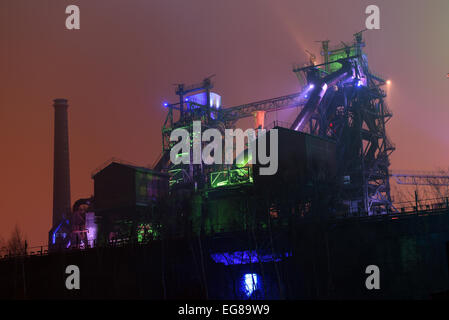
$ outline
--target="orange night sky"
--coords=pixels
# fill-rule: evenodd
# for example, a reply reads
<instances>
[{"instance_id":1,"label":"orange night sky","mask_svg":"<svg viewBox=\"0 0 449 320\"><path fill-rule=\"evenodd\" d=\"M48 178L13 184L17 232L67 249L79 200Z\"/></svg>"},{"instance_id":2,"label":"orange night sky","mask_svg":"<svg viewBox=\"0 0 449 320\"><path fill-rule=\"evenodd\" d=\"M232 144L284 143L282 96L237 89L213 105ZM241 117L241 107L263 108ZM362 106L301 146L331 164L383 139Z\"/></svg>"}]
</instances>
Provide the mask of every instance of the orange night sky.
<instances>
[{"instance_id":1,"label":"orange night sky","mask_svg":"<svg viewBox=\"0 0 449 320\"><path fill-rule=\"evenodd\" d=\"M166 112L161 105L164 100L175 99L173 83L195 83L214 73L215 91L221 95L224 107L298 92L298 81L291 70L292 64L306 62L305 48L319 55L319 44L314 41L330 39L333 44L352 40L352 34L365 28L365 7L373 3L380 7L381 30L370 30L365 33L368 57L372 71L392 80L388 101L394 116L386 130L397 148L391 159L393 169L431 170L448 167L449 145L449 80L445 77L449 70L449 2L445 0L398 0L394 1L330 0L299 1L295 0L121 0L72 1L30 0L1 0L0 5L0 169L0 236L7 239L16 224L24 231L33 246L45 245L51 225L52 203L53 119L52 99L66 97L69 101L69 122L72 201L93 194L92 171L113 156L140 165L152 164L161 151L161 128ZM81 30L65 29L65 7L71 4L79 5L81 12ZM292 121L296 110L287 110L277 116ZM266 123L275 117L272 113Z\"/></svg>"}]
</instances>

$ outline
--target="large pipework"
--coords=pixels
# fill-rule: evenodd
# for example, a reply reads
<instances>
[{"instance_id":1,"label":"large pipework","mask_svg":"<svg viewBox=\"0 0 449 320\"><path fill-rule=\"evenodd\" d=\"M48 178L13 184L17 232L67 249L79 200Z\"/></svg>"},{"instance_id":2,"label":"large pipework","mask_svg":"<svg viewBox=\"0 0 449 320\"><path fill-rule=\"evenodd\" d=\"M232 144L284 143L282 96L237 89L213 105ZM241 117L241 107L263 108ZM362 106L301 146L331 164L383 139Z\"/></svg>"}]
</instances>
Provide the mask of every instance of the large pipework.
<instances>
[{"instance_id":1,"label":"large pipework","mask_svg":"<svg viewBox=\"0 0 449 320\"><path fill-rule=\"evenodd\" d=\"M316 83L310 85L313 85L312 91L309 99L300 113L293 123L290 129L301 131L308 122L323 98L328 88L334 85L338 82L352 75L352 63L348 60L338 61L343 65L340 69L329 75L321 79Z\"/></svg>"},{"instance_id":2,"label":"large pipework","mask_svg":"<svg viewBox=\"0 0 449 320\"><path fill-rule=\"evenodd\" d=\"M57 226L63 218L67 218L70 212L71 206L70 183L69 156L68 125L68 114L67 112L68 104L66 99L55 99L54 102L54 164L53 171L53 217L52 219L53 227Z\"/></svg>"}]
</instances>

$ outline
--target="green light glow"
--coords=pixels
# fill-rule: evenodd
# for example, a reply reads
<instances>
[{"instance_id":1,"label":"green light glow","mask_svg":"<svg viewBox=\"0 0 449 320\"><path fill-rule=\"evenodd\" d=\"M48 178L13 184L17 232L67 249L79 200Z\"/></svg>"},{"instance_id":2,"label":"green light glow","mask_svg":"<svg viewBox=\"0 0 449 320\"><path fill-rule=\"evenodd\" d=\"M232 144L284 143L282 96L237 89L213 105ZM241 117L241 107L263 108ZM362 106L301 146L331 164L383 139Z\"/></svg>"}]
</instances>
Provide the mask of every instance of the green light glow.
<instances>
[{"instance_id":1,"label":"green light glow","mask_svg":"<svg viewBox=\"0 0 449 320\"><path fill-rule=\"evenodd\" d=\"M170 175L169 183L169 187L170 187L183 181L182 169L171 169L173 170L169 170L168 172Z\"/></svg>"},{"instance_id":2,"label":"green light glow","mask_svg":"<svg viewBox=\"0 0 449 320\"><path fill-rule=\"evenodd\" d=\"M213 188L227 186L238 185L248 183L253 183L253 179L251 175L251 171L249 167L244 167L222 171L212 172L210 176L211 186Z\"/></svg>"},{"instance_id":3,"label":"green light glow","mask_svg":"<svg viewBox=\"0 0 449 320\"><path fill-rule=\"evenodd\" d=\"M182 153L178 153L176 156L177 157L180 158L178 157L183 157L184 155L188 155L188 153L186 152Z\"/></svg>"},{"instance_id":4,"label":"green light glow","mask_svg":"<svg viewBox=\"0 0 449 320\"><path fill-rule=\"evenodd\" d=\"M250 162L251 162L252 158L252 154L246 151L244 155L241 160L235 165L239 168L244 167Z\"/></svg>"},{"instance_id":5,"label":"green light glow","mask_svg":"<svg viewBox=\"0 0 449 320\"><path fill-rule=\"evenodd\" d=\"M151 224L145 224L141 223L143 224L139 224L137 228L137 239L138 243L142 243L145 240L154 239L157 235Z\"/></svg>"},{"instance_id":6,"label":"green light glow","mask_svg":"<svg viewBox=\"0 0 449 320\"><path fill-rule=\"evenodd\" d=\"M347 55L345 51L343 50L338 50L338 51L329 55L329 62L331 62L346 58L347 58ZM329 70L331 73L336 71L340 69L343 66L339 63L333 63L329 64ZM355 56L356 54L355 48L352 48L349 53L349 56Z\"/></svg>"}]
</instances>

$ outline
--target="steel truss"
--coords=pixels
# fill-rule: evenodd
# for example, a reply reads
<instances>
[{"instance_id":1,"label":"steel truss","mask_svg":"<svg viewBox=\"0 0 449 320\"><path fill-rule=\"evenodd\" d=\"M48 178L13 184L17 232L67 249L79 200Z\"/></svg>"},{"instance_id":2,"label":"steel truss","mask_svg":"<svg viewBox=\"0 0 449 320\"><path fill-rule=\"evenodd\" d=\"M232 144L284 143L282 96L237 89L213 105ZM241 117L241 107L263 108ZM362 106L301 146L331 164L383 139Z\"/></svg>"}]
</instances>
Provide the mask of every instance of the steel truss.
<instances>
[{"instance_id":1,"label":"steel truss","mask_svg":"<svg viewBox=\"0 0 449 320\"><path fill-rule=\"evenodd\" d=\"M202 91L209 93L213 86L210 79L205 79L202 84L186 87L179 84L176 93L179 97L179 103L168 105L169 112L162 131L163 152L155 169L176 170L189 178L190 184L200 175L193 172L199 170L203 173L201 168L168 168L170 144L169 139L171 131L176 128L188 126L192 120L201 120L203 128L214 127L223 129L234 127L237 120L253 116L255 112L261 111L270 112L293 107L304 107L299 116L303 114L309 99L305 99L305 92L311 88L315 80L331 78L333 73L338 76L314 109L307 110L307 124L299 130L336 140L337 146L337 160L340 175L344 181L341 196L342 202L350 203L352 208L355 202L359 210L372 214L389 212L395 210L391 203L389 176L389 156L396 149L387 137L385 126L392 116L385 102L386 95L380 87L385 84L385 80L370 71L366 57L361 50L364 45L361 33L356 33L354 43L349 46L345 44L341 47L330 50L327 41L323 42L323 54L325 63L293 70L299 78L303 78L305 73L309 83L302 92L228 108L218 110L216 120L210 117L210 105L198 105L195 112L186 109L184 98L188 93ZM351 65L350 71L343 73L330 66L338 62L345 66ZM179 111L179 120L174 119L174 110ZM303 119L296 119L298 124ZM312 72L315 77L309 77Z\"/></svg>"},{"instance_id":2,"label":"steel truss","mask_svg":"<svg viewBox=\"0 0 449 320\"><path fill-rule=\"evenodd\" d=\"M395 210L391 203L389 176L389 157L395 148L388 138L385 127L392 115L385 102L386 95L380 87L385 81L370 72L366 58L361 49L364 45L360 33L355 35L355 40L352 46L344 46L328 52L327 43L323 43L323 53L325 61L329 61L335 55L346 55L352 64L353 73L352 77L344 79L327 90L321 101L312 114L304 131L317 135L334 139L337 143L337 162L340 176L344 179L342 196L342 200L352 207L356 206L359 211L364 211L370 214L383 213ZM293 70L297 72L309 73L312 67ZM300 123L297 118L296 123Z\"/></svg>"}]
</instances>

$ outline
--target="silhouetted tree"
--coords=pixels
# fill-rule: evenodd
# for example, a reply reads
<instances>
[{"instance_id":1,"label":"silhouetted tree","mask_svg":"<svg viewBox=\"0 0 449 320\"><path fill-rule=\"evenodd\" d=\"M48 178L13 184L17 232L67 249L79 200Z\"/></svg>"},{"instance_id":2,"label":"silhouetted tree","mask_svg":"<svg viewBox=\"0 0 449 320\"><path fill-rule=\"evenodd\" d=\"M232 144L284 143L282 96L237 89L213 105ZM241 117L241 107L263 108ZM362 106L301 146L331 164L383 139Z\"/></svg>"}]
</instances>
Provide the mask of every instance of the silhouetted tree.
<instances>
[{"instance_id":1,"label":"silhouetted tree","mask_svg":"<svg viewBox=\"0 0 449 320\"><path fill-rule=\"evenodd\" d=\"M16 225L12 233L10 238L7 243L6 248L7 253L11 255L22 255L26 254L27 250L27 241L21 231L20 228Z\"/></svg>"},{"instance_id":2,"label":"silhouetted tree","mask_svg":"<svg viewBox=\"0 0 449 320\"><path fill-rule=\"evenodd\" d=\"M0 236L0 256L2 256L6 254L7 254L7 252L6 243L4 239Z\"/></svg>"}]
</instances>

